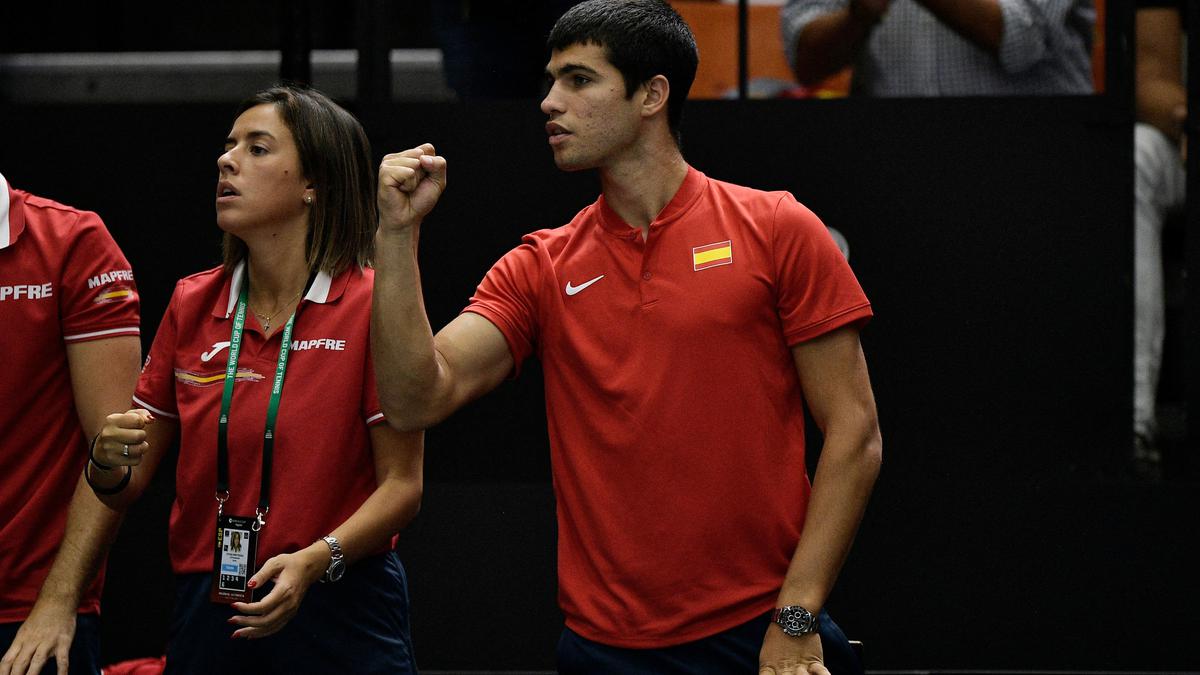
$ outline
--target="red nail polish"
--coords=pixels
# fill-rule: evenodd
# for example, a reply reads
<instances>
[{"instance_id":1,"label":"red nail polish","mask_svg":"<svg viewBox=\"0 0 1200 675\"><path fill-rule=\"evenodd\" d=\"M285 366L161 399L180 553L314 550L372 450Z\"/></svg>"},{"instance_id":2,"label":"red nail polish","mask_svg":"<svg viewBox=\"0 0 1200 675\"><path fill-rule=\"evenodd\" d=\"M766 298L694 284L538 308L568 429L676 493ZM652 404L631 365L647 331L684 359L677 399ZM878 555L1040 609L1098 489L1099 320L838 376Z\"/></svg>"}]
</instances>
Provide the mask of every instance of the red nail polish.
<instances>
[{"instance_id":1,"label":"red nail polish","mask_svg":"<svg viewBox=\"0 0 1200 675\"><path fill-rule=\"evenodd\" d=\"M247 584L248 588L254 588L257 586L257 582L253 580L250 580Z\"/></svg>"}]
</instances>

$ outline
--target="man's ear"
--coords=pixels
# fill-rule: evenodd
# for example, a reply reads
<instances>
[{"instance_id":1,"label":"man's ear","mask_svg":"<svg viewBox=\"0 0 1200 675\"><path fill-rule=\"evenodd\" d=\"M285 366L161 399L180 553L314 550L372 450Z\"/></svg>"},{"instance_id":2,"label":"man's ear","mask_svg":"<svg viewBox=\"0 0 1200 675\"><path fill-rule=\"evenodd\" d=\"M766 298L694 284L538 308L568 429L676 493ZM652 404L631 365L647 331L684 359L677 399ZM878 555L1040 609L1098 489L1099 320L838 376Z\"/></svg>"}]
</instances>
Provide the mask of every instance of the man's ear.
<instances>
[{"instance_id":1,"label":"man's ear","mask_svg":"<svg viewBox=\"0 0 1200 675\"><path fill-rule=\"evenodd\" d=\"M670 86L666 77L660 74L654 76L643 85L644 95L642 103L642 113L644 117L650 117L666 110L670 92Z\"/></svg>"}]
</instances>

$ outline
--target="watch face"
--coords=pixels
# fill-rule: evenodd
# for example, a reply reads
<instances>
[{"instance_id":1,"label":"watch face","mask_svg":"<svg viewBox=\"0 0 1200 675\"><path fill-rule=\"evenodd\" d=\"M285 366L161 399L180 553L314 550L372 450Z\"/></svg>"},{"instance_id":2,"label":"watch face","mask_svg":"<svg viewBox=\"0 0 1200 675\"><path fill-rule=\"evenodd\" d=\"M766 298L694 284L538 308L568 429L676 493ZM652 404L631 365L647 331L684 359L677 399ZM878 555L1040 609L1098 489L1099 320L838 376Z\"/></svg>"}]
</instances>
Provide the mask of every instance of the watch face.
<instances>
[{"instance_id":1,"label":"watch face","mask_svg":"<svg viewBox=\"0 0 1200 675\"><path fill-rule=\"evenodd\" d=\"M786 634L795 637L811 633L815 630L813 615L802 607L796 606L782 607L777 622Z\"/></svg>"},{"instance_id":2,"label":"watch face","mask_svg":"<svg viewBox=\"0 0 1200 675\"><path fill-rule=\"evenodd\" d=\"M338 581L343 576L345 569L345 565L343 560L339 559L340 560L333 561L329 570L329 577L330 581Z\"/></svg>"}]
</instances>

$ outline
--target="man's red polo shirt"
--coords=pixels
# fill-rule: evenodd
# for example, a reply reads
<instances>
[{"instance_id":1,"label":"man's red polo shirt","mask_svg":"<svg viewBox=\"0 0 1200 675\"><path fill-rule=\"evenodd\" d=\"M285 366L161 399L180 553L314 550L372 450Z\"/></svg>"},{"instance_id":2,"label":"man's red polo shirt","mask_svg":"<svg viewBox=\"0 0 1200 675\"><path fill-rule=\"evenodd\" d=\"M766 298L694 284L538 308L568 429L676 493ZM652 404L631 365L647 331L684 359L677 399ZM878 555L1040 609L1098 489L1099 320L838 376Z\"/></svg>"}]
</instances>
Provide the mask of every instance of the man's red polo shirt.
<instances>
[{"instance_id":1,"label":"man's red polo shirt","mask_svg":"<svg viewBox=\"0 0 1200 675\"><path fill-rule=\"evenodd\" d=\"M69 504L87 457L87 445L75 406L66 349L66 344L139 334L139 302L130 266L96 213L82 211L12 188L0 175L0 348L4 353L0 387L0 553L0 623L23 621L32 607L62 540ZM98 612L103 572L86 591L80 612Z\"/></svg>"},{"instance_id":2,"label":"man's red polo shirt","mask_svg":"<svg viewBox=\"0 0 1200 675\"><path fill-rule=\"evenodd\" d=\"M785 192L767 193L709 179L692 168L678 192L651 225L647 241L620 219L602 197L563 227L531 233L490 270L466 310L487 317L505 336L517 365L533 353L543 362L554 484L558 500L559 599L568 627L587 638L619 647L653 648L693 641L747 621L772 609L803 526L810 487L805 471L804 404L790 347L840 327L867 321L871 307L845 260L819 219Z\"/></svg>"}]
</instances>

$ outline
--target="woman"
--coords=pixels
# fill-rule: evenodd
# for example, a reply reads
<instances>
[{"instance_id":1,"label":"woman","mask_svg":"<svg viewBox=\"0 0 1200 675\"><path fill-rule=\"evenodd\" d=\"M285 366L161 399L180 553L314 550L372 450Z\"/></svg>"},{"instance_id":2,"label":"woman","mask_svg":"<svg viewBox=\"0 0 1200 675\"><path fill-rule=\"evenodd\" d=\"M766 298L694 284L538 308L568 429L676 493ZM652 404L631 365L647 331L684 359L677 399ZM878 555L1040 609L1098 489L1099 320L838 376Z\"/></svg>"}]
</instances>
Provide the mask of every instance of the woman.
<instances>
[{"instance_id":1,"label":"woman","mask_svg":"<svg viewBox=\"0 0 1200 675\"><path fill-rule=\"evenodd\" d=\"M404 571L392 548L394 535L417 513L422 491L423 435L395 432L384 421L376 396L368 333L373 271L369 269L376 219L374 175L366 133L351 115L314 90L283 86L258 93L242 104L217 163L216 219L224 234L224 265L178 281L135 392L136 410L110 416L94 443L86 478L109 505L122 509L144 490L167 449L178 440L177 493L170 520L170 555L179 581L167 660L168 673L257 672L413 672Z\"/></svg>"}]
</instances>

